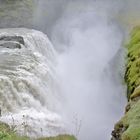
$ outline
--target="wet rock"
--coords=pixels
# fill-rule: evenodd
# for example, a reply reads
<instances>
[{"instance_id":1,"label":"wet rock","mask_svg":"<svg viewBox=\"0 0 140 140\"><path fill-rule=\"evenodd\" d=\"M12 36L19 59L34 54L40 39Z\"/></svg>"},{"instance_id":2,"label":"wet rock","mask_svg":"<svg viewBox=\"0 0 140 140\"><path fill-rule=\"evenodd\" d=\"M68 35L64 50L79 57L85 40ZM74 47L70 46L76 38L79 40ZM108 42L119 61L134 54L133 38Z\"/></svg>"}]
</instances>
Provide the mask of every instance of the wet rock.
<instances>
[{"instance_id":1,"label":"wet rock","mask_svg":"<svg viewBox=\"0 0 140 140\"><path fill-rule=\"evenodd\" d=\"M0 44L0 47L13 49L17 49L15 48L21 49L21 44L20 44L16 42L7 42Z\"/></svg>"},{"instance_id":2,"label":"wet rock","mask_svg":"<svg viewBox=\"0 0 140 140\"><path fill-rule=\"evenodd\" d=\"M121 135L122 137L123 132L125 132L128 128L128 126L125 126L121 123L123 122L118 122L115 126L115 127L111 134L112 136L111 140L122 140Z\"/></svg>"},{"instance_id":3,"label":"wet rock","mask_svg":"<svg viewBox=\"0 0 140 140\"><path fill-rule=\"evenodd\" d=\"M125 113L126 113L130 110L131 106L129 102L125 108Z\"/></svg>"},{"instance_id":4,"label":"wet rock","mask_svg":"<svg viewBox=\"0 0 140 140\"><path fill-rule=\"evenodd\" d=\"M1 38L0 36L0 41L14 41L24 45L25 44L24 41L23 37L19 36L2 36Z\"/></svg>"}]
</instances>

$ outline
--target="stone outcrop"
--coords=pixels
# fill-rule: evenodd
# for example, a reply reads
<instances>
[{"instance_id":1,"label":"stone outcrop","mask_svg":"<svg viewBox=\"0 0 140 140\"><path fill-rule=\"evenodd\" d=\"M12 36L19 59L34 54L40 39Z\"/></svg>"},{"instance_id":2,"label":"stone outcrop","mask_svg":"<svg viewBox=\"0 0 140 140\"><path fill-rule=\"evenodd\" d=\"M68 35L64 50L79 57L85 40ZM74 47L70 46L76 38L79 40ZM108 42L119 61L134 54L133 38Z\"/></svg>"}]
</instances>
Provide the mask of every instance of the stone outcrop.
<instances>
[{"instance_id":1,"label":"stone outcrop","mask_svg":"<svg viewBox=\"0 0 140 140\"><path fill-rule=\"evenodd\" d=\"M19 36L1 36L0 39L0 48L6 48L13 49L17 49L15 48L21 49L22 45L26 44L24 42L24 41L23 37Z\"/></svg>"},{"instance_id":2,"label":"stone outcrop","mask_svg":"<svg viewBox=\"0 0 140 140\"><path fill-rule=\"evenodd\" d=\"M140 140L140 27L135 27L131 33L130 40L130 41L126 47L128 51L127 60L126 70L125 77L124 77L127 84L127 91L128 103L125 109L125 114L122 118L115 126L113 131L112 132L112 139L110 140Z\"/></svg>"},{"instance_id":3,"label":"stone outcrop","mask_svg":"<svg viewBox=\"0 0 140 140\"><path fill-rule=\"evenodd\" d=\"M0 39L0 41L15 41L16 42L24 45L24 43L25 45L24 40L22 36L1 36Z\"/></svg>"}]
</instances>

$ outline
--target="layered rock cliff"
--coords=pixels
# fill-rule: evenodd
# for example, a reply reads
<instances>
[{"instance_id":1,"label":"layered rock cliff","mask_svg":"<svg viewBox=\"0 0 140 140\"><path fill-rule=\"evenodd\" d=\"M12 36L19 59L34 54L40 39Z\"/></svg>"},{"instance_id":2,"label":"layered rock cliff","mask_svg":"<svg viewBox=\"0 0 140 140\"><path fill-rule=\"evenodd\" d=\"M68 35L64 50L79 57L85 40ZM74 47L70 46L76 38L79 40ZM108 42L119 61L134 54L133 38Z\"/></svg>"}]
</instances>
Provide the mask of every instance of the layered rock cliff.
<instances>
[{"instance_id":1,"label":"layered rock cliff","mask_svg":"<svg viewBox=\"0 0 140 140\"><path fill-rule=\"evenodd\" d=\"M127 86L127 93L128 103L125 109L125 113L124 117L122 117L120 121L115 125L114 130L113 132L112 130L112 139L110 140L140 140L140 27L135 27L132 31L130 35L130 40L126 47L128 51L127 58L126 70L124 79L125 79Z\"/></svg>"}]
</instances>

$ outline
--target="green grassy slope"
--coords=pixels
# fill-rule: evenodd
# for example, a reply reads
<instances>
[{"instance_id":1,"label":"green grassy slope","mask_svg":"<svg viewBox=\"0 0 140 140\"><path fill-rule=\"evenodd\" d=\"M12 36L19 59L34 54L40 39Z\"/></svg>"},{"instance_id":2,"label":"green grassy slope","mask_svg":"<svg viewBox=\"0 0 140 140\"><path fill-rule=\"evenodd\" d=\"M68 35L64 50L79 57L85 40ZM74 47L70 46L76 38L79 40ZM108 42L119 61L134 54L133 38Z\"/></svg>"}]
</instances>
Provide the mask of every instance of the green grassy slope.
<instances>
[{"instance_id":1,"label":"green grassy slope","mask_svg":"<svg viewBox=\"0 0 140 140\"><path fill-rule=\"evenodd\" d=\"M13 129L12 131L9 126L9 125L6 124L1 122L0 125L0 140L30 140L30 138L24 136L20 136L15 133ZM67 135L60 135L55 137L41 138L35 140L75 140L77 139L73 136Z\"/></svg>"},{"instance_id":2,"label":"green grassy slope","mask_svg":"<svg viewBox=\"0 0 140 140\"><path fill-rule=\"evenodd\" d=\"M116 124L113 132L112 133L112 140L140 140L140 27L135 27L131 33L130 40L127 46L126 46L128 51L126 68L125 79L128 88L127 90L128 100L128 104L127 104L124 117Z\"/></svg>"}]
</instances>

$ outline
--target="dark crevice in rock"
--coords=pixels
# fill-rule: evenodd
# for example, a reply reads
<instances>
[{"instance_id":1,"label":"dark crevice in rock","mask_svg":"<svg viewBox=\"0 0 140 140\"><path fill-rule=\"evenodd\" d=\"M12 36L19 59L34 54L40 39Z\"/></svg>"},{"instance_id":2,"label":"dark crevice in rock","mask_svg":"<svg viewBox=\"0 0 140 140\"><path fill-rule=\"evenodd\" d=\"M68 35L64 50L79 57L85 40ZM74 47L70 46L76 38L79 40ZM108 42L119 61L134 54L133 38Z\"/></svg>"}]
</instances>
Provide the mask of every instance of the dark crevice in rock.
<instances>
[{"instance_id":1,"label":"dark crevice in rock","mask_svg":"<svg viewBox=\"0 0 140 140\"><path fill-rule=\"evenodd\" d=\"M111 140L122 140L121 137L121 136L123 133L124 132L128 129L129 126L128 125L126 126L122 125L124 124L120 122L116 124L115 128L112 132L111 134L112 136Z\"/></svg>"}]
</instances>

